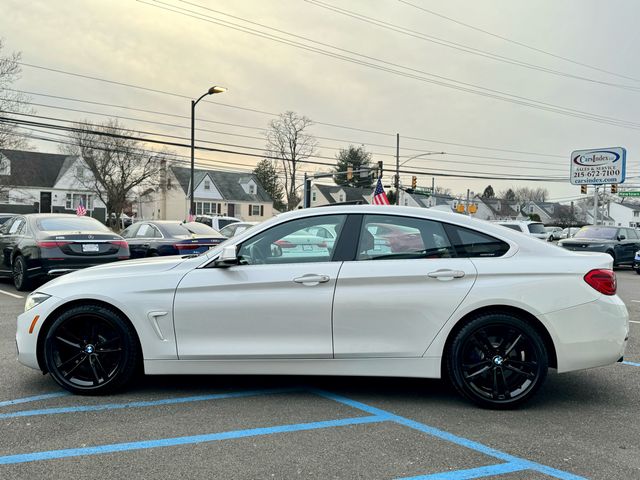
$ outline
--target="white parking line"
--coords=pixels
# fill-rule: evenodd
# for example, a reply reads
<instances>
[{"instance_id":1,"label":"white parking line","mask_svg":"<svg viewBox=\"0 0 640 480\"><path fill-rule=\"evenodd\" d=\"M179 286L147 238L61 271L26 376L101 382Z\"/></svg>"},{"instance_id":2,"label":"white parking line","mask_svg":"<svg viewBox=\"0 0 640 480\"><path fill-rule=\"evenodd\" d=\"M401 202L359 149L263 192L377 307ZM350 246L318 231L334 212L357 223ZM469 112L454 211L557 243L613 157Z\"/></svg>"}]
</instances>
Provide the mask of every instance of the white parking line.
<instances>
[{"instance_id":1,"label":"white parking line","mask_svg":"<svg viewBox=\"0 0 640 480\"><path fill-rule=\"evenodd\" d=\"M631 300L631 302L638 303L640 303L640 300Z\"/></svg>"},{"instance_id":2,"label":"white parking line","mask_svg":"<svg viewBox=\"0 0 640 480\"><path fill-rule=\"evenodd\" d=\"M635 321L629 320L629 323L633 323L640 324L640 321Z\"/></svg>"},{"instance_id":3,"label":"white parking line","mask_svg":"<svg viewBox=\"0 0 640 480\"><path fill-rule=\"evenodd\" d=\"M24 297L20 295L14 294L13 293L2 290L0 290L0 293L16 298L20 298L18 299L24 298Z\"/></svg>"}]
</instances>

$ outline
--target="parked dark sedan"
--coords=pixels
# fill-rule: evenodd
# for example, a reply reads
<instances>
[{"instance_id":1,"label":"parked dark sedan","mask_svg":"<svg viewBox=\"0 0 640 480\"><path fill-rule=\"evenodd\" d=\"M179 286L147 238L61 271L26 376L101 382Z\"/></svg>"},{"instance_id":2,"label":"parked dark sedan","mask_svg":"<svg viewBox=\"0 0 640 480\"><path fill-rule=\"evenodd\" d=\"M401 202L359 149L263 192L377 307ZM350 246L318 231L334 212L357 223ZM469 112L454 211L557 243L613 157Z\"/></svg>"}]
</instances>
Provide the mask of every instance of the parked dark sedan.
<instances>
[{"instance_id":1,"label":"parked dark sedan","mask_svg":"<svg viewBox=\"0 0 640 480\"><path fill-rule=\"evenodd\" d=\"M0 225L2 225L12 218L18 214L8 213L0 213Z\"/></svg>"},{"instance_id":2,"label":"parked dark sedan","mask_svg":"<svg viewBox=\"0 0 640 480\"><path fill-rule=\"evenodd\" d=\"M123 231L122 235L128 243L132 258L172 255L193 254L199 254L227 239L216 230L198 222L160 221L142 221L134 224Z\"/></svg>"},{"instance_id":3,"label":"parked dark sedan","mask_svg":"<svg viewBox=\"0 0 640 480\"><path fill-rule=\"evenodd\" d=\"M0 276L12 278L17 290L28 290L35 279L44 279L88 267L129 258L129 249L123 238L115 234L96 219L69 214L30 214L14 216L0 227L0 248L2 252L2 263L0 267Z\"/></svg>"},{"instance_id":4,"label":"parked dark sedan","mask_svg":"<svg viewBox=\"0 0 640 480\"><path fill-rule=\"evenodd\" d=\"M558 245L570 250L586 252L602 252L610 254L614 261L614 266L621 265L633 265L634 261L635 253L640 247L640 237L637 231L631 228L588 225L580 229L572 238L561 240Z\"/></svg>"}]
</instances>

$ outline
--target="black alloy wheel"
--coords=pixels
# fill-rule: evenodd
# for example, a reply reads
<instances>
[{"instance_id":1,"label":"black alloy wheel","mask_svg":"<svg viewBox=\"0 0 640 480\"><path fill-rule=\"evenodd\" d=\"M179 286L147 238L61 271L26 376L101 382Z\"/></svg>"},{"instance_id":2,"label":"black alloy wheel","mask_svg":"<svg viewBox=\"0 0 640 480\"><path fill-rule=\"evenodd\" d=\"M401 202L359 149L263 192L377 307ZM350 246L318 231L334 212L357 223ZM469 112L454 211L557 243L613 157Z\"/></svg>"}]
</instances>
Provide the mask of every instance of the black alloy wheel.
<instances>
[{"instance_id":1,"label":"black alloy wheel","mask_svg":"<svg viewBox=\"0 0 640 480\"><path fill-rule=\"evenodd\" d=\"M100 305L83 305L71 309L61 314L55 321L47 333L44 348L46 367L56 382L66 389L76 394L99 395L110 393L122 387L131 380L136 371L136 366L139 360L139 352L137 340L131 326L115 311Z\"/></svg>"},{"instance_id":2,"label":"black alloy wheel","mask_svg":"<svg viewBox=\"0 0 640 480\"><path fill-rule=\"evenodd\" d=\"M475 318L463 327L454 338L447 353L446 364L450 380L458 392L481 406L488 408L501 409L515 408L531 398L544 382L548 368L548 355L543 341L535 329L528 323L514 316L503 314L489 314Z\"/></svg>"},{"instance_id":3,"label":"black alloy wheel","mask_svg":"<svg viewBox=\"0 0 640 480\"><path fill-rule=\"evenodd\" d=\"M25 291L30 289L31 284L31 280L29 276L27 265L26 261L23 256L19 255L13 261L12 269L13 279L15 288L19 291Z\"/></svg>"}]
</instances>

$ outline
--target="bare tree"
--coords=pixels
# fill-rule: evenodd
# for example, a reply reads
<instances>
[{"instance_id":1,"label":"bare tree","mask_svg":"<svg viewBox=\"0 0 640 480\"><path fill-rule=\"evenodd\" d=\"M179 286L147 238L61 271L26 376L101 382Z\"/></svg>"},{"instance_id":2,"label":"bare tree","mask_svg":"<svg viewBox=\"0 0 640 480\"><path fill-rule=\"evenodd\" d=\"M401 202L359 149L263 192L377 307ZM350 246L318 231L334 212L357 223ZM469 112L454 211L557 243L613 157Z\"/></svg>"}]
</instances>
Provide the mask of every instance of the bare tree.
<instances>
[{"instance_id":1,"label":"bare tree","mask_svg":"<svg viewBox=\"0 0 640 480\"><path fill-rule=\"evenodd\" d=\"M314 123L308 118L291 111L287 111L269 123L269 128L266 135L267 144L266 149L266 156L278 158L281 162L284 170L284 189L288 210L293 210L299 201L297 193L296 178L298 163L308 158L314 154L318 141L311 135L304 133L306 129Z\"/></svg>"},{"instance_id":2,"label":"bare tree","mask_svg":"<svg viewBox=\"0 0 640 480\"><path fill-rule=\"evenodd\" d=\"M510 199L520 204L530 201L541 202L545 202L549 195L548 190L543 187L534 188L526 187L520 187L514 188L512 187L505 191L501 191L499 194L499 198Z\"/></svg>"},{"instance_id":3,"label":"bare tree","mask_svg":"<svg viewBox=\"0 0 640 480\"><path fill-rule=\"evenodd\" d=\"M21 55L18 51L6 56L2 56L3 40L0 38L0 115L5 116L12 113L29 113L33 111L28 104L29 98L20 92L15 91L11 87L15 81L19 80L21 69L19 63ZM25 149L29 148L29 144L26 138L20 136L15 124L2 121L0 124L0 149Z\"/></svg>"},{"instance_id":4,"label":"bare tree","mask_svg":"<svg viewBox=\"0 0 640 480\"><path fill-rule=\"evenodd\" d=\"M103 124L95 125L87 121L75 125L78 130L72 134L73 145L62 149L66 154L81 156L92 175L79 175L78 180L86 189L91 189L106 206L109 220L119 228L119 222L117 222L130 199L131 194L140 188L157 183L161 167L161 158L143 149L139 141L130 138L132 131L122 128L116 120L109 120Z\"/></svg>"}]
</instances>

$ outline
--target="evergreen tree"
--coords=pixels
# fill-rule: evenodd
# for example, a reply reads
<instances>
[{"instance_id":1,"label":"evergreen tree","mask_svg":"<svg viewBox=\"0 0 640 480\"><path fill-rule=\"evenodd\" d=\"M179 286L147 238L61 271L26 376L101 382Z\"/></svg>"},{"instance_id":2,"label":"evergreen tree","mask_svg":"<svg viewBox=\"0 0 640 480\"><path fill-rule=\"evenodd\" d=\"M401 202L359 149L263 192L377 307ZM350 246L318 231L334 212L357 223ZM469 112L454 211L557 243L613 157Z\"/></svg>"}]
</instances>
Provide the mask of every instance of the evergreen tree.
<instances>
[{"instance_id":1,"label":"evergreen tree","mask_svg":"<svg viewBox=\"0 0 640 480\"><path fill-rule=\"evenodd\" d=\"M287 208L283 201L283 187L279 178L274 162L267 159L263 159L258 163L253 172L259 182L272 199L274 208L280 211L284 211Z\"/></svg>"},{"instance_id":2,"label":"evergreen tree","mask_svg":"<svg viewBox=\"0 0 640 480\"><path fill-rule=\"evenodd\" d=\"M358 171L367 168L371 168L371 161L372 155L365 150L363 146L357 147L351 145L346 149L342 149L336 157L337 163L334 171L336 174L333 178L336 184L343 186L348 186L362 188L372 188L373 182L373 178L369 175L362 176ZM354 173L351 180L347 179L347 171L348 167L352 167Z\"/></svg>"}]
</instances>

